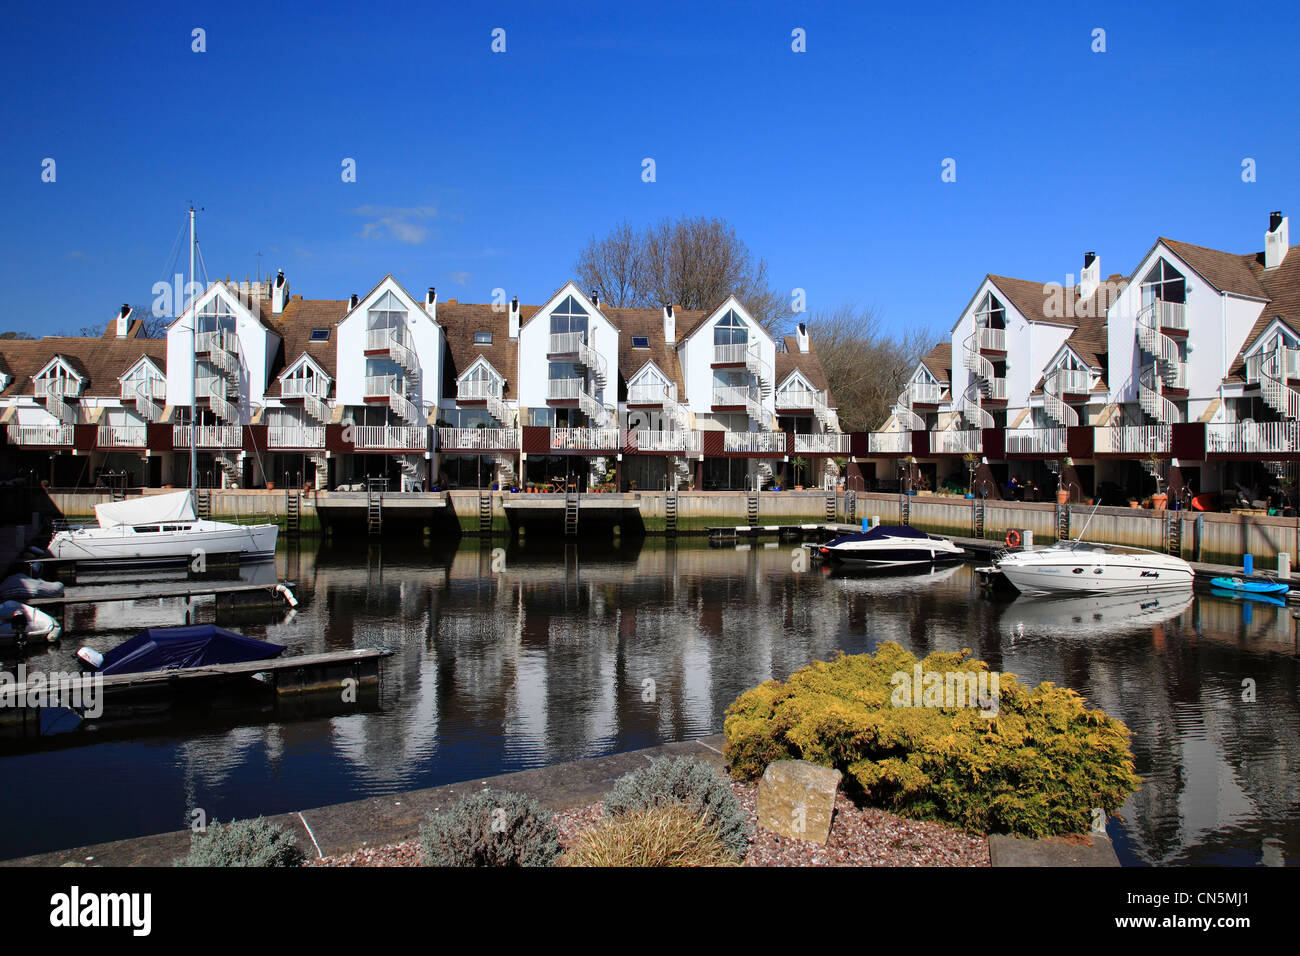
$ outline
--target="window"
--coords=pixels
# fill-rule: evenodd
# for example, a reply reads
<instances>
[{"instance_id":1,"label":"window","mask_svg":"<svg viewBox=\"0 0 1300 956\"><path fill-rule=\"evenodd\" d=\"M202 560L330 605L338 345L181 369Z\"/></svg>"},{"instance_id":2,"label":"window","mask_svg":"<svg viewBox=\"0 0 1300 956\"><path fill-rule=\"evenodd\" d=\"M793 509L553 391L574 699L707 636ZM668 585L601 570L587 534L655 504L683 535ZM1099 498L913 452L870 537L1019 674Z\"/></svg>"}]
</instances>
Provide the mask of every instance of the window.
<instances>
[{"instance_id":1,"label":"window","mask_svg":"<svg viewBox=\"0 0 1300 956\"><path fill-rule=\"evenodd\" d=\"M648 349L649 347L648 337L644 336L632 336L632 349Z\"/></svg>"},{"instance_id":2,"label":"window","mask_svg":"<svg viewBox=\"0 0 1300 956\"><path fill-rule=\"evenodd\" d=\"M313 328L310 334L310 341L317 342L325 342L329 340L330 332L330 328Z\"/></svg>"},{"instance_id":3,"label":"window","mask_svg":"<svg viewBox=\"0 0 1300 956\"><path fill-rule=\"evenodd\" d=\"M748 340L748 333L746 323L738 316L734 310L728 310L727 314L714 326L714 345L745 344Z\"/></svg>"},{"instance_id":4,"label":"window","mask_svg":"<svg viewBox=\"0 0 1300 956\"><path fill-rule=\"evenodd\" d=\"M368 329L372 330L384 328L401 328L407 316L407 311L392 292L387 292L377 303L368 310Z\"/></svg>"},{"instance_id":5,"label":"window","mask_svg":"<svg viewBox=\"0 0 1300 956\"><path fill-rule=\"evenodd\" d=\"M492 331L476 331L474 337L474 344L479 345L488 345L492 344Z\"/></svg>"},{"instance_id":6,"label":"window","mask_svg":"<svg viewBox=\"0 0 1300 956\"><path fill-rule=\"evenodd\" d=\"M1005 309L1002 303L990 293L986 297L980 309L976 315L976 325L994 329L1005 329Z\"/></svg>"},{"instance_id":7,"label":"window","mask_svg":"<svg viewBox=\"0 0 1300 956\"><path fill-rule=\"evenodd\" d=\"M552 312L550 320L550 330L552 334L556 334L572 332L586 332L588 327L588 316L584 309L579 305L574 297L570 295Z\"/></svg>"},{"instance_id":8,"label":"window","mask_svg":"<svg viewBox=\"0 0 1300 956\"><path fill-rule=\"evenodd\" d=\"M236 328L235 315L229 305L220 295L216 295L198 310L196 330L199 333L219 331L235 332Z\"/></svg>"},{"instance_id":9,"label":"window","mask_svg":"<svg viewBox=\"0 0 1300 956\"><path fill-rule=\"evenodd\" d=\"M1174 303L1184 303L1186 299L1185 278L1163 259L1160 259L1152 270L1147 274L1142 284L1143 306L1150 304L1153 299Z\"/></svg>"}]
</instances>

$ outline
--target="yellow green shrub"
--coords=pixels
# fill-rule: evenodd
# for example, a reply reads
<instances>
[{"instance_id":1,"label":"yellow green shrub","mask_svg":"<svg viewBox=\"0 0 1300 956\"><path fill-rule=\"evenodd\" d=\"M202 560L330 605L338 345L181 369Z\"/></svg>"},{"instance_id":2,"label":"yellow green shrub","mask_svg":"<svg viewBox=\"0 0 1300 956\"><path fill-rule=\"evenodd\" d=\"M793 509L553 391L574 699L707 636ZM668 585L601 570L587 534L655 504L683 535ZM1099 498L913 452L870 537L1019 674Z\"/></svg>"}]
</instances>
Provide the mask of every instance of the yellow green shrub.
<instances>
[{"instance_id":1,"label":"yellow green shrub","mask_svg":"<svg viewBox=\"0 0 1300 956\"><path fill-rule=\"evenodd\" d=\"M964 652L935 652L921 660L891 641L868 655L841 656L800 669L783 682L768 681L741 695L728 709L724 727L729 768L737 778L754 779L774 760L803 759L843 771L846 787L872 804L904 816L952 823L978 832L1007 832L1033 836L1085 832L1091 828L1093 807L1111 815L1138 786L1127 726L1097 709L1087 709L1079 693L1045 682L1030 690L1009 674L998 674L997 716L982 716L979 706L895 706L896 673L913 673L918 662L923 672L988 672L988 665Z\"/></svg>"}]
</instances>

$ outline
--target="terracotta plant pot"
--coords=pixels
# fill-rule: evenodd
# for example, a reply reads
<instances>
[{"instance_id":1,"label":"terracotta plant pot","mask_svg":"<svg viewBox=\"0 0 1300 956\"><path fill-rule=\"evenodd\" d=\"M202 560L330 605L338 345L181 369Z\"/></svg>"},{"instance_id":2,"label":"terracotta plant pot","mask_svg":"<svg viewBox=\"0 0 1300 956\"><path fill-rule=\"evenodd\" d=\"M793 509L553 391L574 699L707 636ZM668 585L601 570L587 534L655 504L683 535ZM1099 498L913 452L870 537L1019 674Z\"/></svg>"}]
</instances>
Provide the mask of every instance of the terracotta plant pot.
<instances>
[{"instance_id":1,"label":"terracotta plant pot","mask_svg":"<svg viewBox=\"0 0 1300 956\"><path fill-rule=\"evenodd\" d=\"M268 481L266 484L266 489L269 491L275 490L276 486L276 483L272 481Z\"/></svg>"},{"instance_id":2,"label":"terracotta plant pot","mask_svg":"<svg viewBox=\"0 0 1300 956\"><path fill-rule=\"evenodd\" d=\"M1068 504L1070 499L1070 491L1063 489L1059 489L1057 492L1057 500L1058 504Z\"/></svg>"},{"instance_id":3,"label":"terracotta plant pot","mask_svg":"<svg viewBox=\"0 0 1300 956\"><path fill-rule=\"evenodd\" d=\"M1168 495L1163 493L1152 495L1152 504L1153 510L1165 510L1167 505Z\"/></svg>"},{"instance_id":4,"label":"terracotta plant pot","mask_svg":"<svg viewBox=\"0 0 1300 956\"><path fill-rule=\"evenodd\" d=\"M1130 508L1134 509L1138 509L1142 506L1139 501L1134 500L1129 502Z\"/></svg>"}]
</instances>

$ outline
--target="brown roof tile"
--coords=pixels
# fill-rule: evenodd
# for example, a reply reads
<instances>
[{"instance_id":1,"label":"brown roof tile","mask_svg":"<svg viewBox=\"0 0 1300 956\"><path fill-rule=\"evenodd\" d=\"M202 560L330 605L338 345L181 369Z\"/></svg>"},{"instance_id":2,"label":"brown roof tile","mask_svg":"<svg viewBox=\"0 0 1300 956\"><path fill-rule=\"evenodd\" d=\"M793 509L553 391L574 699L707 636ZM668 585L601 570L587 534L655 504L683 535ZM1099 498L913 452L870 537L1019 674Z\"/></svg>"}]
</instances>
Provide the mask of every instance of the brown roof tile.
<instances>
[{"instance_id":1,"label":"brown roof tile","mask_svg":"<svg viewBox=\"0 0 1300 956\"><path fill-rule=\"evenodd\" d=\"M777 353L775 370L776 386L779 388L793 371L798 370L817 390L828 391L829 385L822 364L814 346L809 341L809 352L803 353L799 351L796 337L787 335L784 339L786 351ZM834 397L830 396L829 404L834 405Z\"/></svg>"},{"instance_id":2,"label":"brown roof tile","mask_svg":"<svg viewBox=\"0 0 1300 956\"><path fill-rule=\"evenodd\" d=\"M32 378L57 355L62 356L80 374L87 378L83 395L102 397L116 397L120 395L120 377L144 355L148 355L160 369L165 371L167 342L163 339L50 336L38 339L0 339L0 359L14 378L0 395L7 397L33 394Z\"/></svg>"},{"instance_id":3,"label":"brown roof tile","mask_svg":"<svg viewBox=\"0 0 1300 956\"><path fill-rule=\"evenodd\" d=\"M491 304L461 303L455 299L437 305L437 320L444 329L446 346L443 376L443 398L455 398L457 393L456 379L473 365L480 355L506 379L504 399L517 399L518 376L517 367L518 343L509 338L509 308L497 312ZM521 326L538 311L539 307L520 305ZM473 335L479 331L491 331L492 344L475 344Z\"/></svg>"}]
</instances>

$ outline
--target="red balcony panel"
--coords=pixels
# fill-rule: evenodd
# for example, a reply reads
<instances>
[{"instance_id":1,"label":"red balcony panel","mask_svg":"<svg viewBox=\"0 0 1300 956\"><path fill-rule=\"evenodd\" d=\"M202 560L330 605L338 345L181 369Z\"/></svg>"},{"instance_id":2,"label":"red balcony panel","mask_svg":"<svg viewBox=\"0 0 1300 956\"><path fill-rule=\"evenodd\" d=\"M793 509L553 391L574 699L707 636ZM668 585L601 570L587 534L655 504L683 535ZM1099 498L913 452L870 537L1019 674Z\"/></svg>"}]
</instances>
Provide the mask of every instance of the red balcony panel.
<instances>
[{"instance_id":1,"label":"red balcony panel","mask_svg":"<svg viewBox=\"0 0 1300 956\"><path fill-rule=\"evenodd\" d=\"M1188 461L1203 461L1206 457L1206 429L1204 423L1195 422L1193 423L1176 423L1172 425L1171 436L1171 453L1173 457Z\"/></svg>"},{"instance_id":2,"label":"red balcony panel","mask_svg":"<svg viewBox=\"0 0 1300 956\"><path fill-rule=\"evenodd\" d=\"M1093 440L1093 426L1073 426L1067 428L1067 438L1066 443L1067 453L1070 458L1077 460L1090 460L1094 457Z\"/></svg>"}]
</instances>

